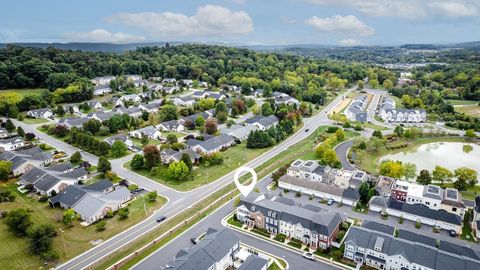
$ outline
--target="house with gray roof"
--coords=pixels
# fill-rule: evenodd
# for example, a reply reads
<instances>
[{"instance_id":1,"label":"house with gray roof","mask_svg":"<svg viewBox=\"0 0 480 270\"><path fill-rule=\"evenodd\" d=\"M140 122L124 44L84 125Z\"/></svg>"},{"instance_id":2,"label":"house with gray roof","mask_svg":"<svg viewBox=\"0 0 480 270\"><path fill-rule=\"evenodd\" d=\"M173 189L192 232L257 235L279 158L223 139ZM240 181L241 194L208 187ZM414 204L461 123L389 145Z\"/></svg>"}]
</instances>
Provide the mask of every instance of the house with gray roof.
<instances>
[{"instance_id":1,"label":"house with gray roof","mask_svg":"<svg viewBox=\"0 0 480 270\"><path fill-rule=\"evenodd\" d=\"M161 131L170 131L179 132L184 130L186 128L177 120L169 120L171 121L166 121L159 124L155 127Z\"/></svg>"},{"instance_id":2,"label":"house with gray roof","mask_svg":"<svg viewBox=\"0 0 480 270\"><path fill-rule=\"evenodd\" d=\"M273 234L280 233L299 240L313 248L320 248L325 249L329 247L339 231L339 226L342 221L340 216L337 212L323 211L319 212L308 208L304 208L284 202L268 194L263 194L251 193L246 197L241 197L240 202L237 207L236 215L239 220L248 226L263 229Z\"/></svg>"},{"instance_id":3,"label":"house with gray roof","mask_svg":"<svg viewBox=\"0 0 480 270\"><path fill-rule=\"evenodd\" d=\"M12 162L12 172L11 176L16 177L30 170L33 166L33 164L31 163L26 159L22 157L15 155L14 152L6 151L0 153L0 160Z\"/></svg>"},{"instance_id":4,"label":"house with gray roof","mask_svg":"<svg viewBox=\"0 0 480 270\"><path fill-rule=\"evenodd\" d=\"M70 129L74 127L79 129L83 127L83 124L89 121L90 119L86 117L83 117L79 118L66 118L60 119L57 123L57 125L62 125Z\"/></svg>"},{"instance_id":5,"label":"house with gray roof","mask_svg":"<svg viewBox=\"0 0 480 270\"><path fill-rule=\"evenodd\" d=\"M260 115L256 115L246 120L245 123L247 125L253 125L258 127L258 129L262 130L266 130L278 124L279 120L275 115L265 116Z\"/></svg>"},{"instance_id":6,"label":"house with gray roof","mask_svg":"<svg viewBox=\"0 0 480 270\"><path fill-rule=\"evenodd\" d=\"M22 147L26 145L26 144L23 138L16 136L17 137L13 137L4 139L0 139L0 150L5 151L11 151Z\"/></svg>"},{"instance_id":7,"label":"house with gray roof","mask_svg":"<svg viewBox=\"0 0 480 270\"><path fill-rule=\"evenodd\" d=\"M112 146L114 142L118 141L122 141L128 147L126 148L132 149L133 147L133 143L128 137L123 134L118 134L110 137L105 138L104 141L111 146Z\"/></svg>"},{"instance_id":8,"label":"house with gray roof","mask_svg":"<svg viewBox=\"0 0 480 270\"><path fill-rule=\"evenodd\" d=\"M195 152L191 149L185 149L178 151L171 149L163 149L161 152L161 159L164 164L169 164L173 162L179 162L181 159L183 154L187 154L189 156L192 163L195 164L199 163L201 156L197 153Z\"/></svg>"},{"instance_id":9,"label":"house with gray roof","mask_svg":"<svg viewBox=\"0 0 480 270\"><path fill-rule=\"evenodd\" d=\"M148 127L141 128L134 131L129 132L129 136L135 138L141 139L144 135L145 136L150 139L157 140L161 139L162 137L162 133L152 126L146 126Z\"/></svg>"},{"instance_id":10,"label":"house with gray roof","mask_svg":"<svg viewBox=\"0 0 480 270\"><path fill-rule=\"evenodd\" d=\"M127 108L125 107L118 107L112 110L113 113L118 114L126 114L132 117L138 118L139 117L142 115L142 111L140 108L133 106L131 106Z\"/></svg>"},{"instance_id":11,"label":"house with gray roof","mask_svg":"<svg viewBox=\"0 0 480 270\"><path fill-rule=\"evenodd\" d=\"M180 250L172 261L168 262L165 268L176 270L223 270L233 266L233 259L240 249L240 239L228 229L224 229L219 231L209 228L201 241L196 245L188 249L184 249Z\"/></svg>"},{"instance_id":12,"label":"house with gray roof","mask_svg":"<svg viewBox=\"0 0 480 270\"><path fill-rule=\"evenodd\" d=\"M161 102L151 102L149 103L141 103L138 108L144 111L151 113L158 113L159 110L161 106Z\"/></svg>"},{"instance_id":13,"label":"house with gray roof","mask_svg":"<svg viewBox=\"0 0 480 270\"><path fill-rule=\"evenodd\" d=\"M392 234L374 230L369 228L363 227L352 226L349 230L345 238L345 242L344 258L378 269L402 269L449 270L453 269L458 270L467 270L480 269L479 251L463 246L444 241L427 241L420 242L414 237L407 239L400 237L396 237ZM433 243L436 245L430 245L422 242Z\"/></svg>"},{"instance_id":14,"label":"house with gray roof","mask_svg":"<svg viewBox=\"0 0 480 270\"><path fill-rule=\"evenodd\" d=\"M218 136L216 136L210 139L203 141L196 145L192 146L191 145L191 149L200 154L212 154L216 152L222 151L234 145L235 145L235 140L232 136L225 134L221 134Z\"/></svg>"},{"instance_id":15,"label":"house with gray roof","mask_svg":"<svg viewBox=\"0 0 480 270\"><path fill-rule=\"evenodd\" d=\"M247 258L240 266L237 270L266 270L268 266L268 260L265 259L255 255L251 255L247 257Z\"/></svg>"},{"instance_id":16,"label":"house with gray roof","mask_svg":"<svg viewBox=\"0 0 480 270\"><path fill-rule=\"evenodd\" d=\"M39 118L48 119L53 119L53 112L51 109L47 108L40 108L42 109L37 109L28 111L27 114L28 117L39 119Z\"/></svg>"},{"instance_id":17,"label":"house with gray roof","mask_svg":"<svg viewBox=\"0 0 480 270\"><path fill-rule=\"evenodd\" d=\"M91 119L95 119L101 122L108 121L114 114L115 116L115 112L109 112L100 111L96 112L92 112L87 115L87 118Z\"/></svg>"},{"instance_id":18,"label":"house with gray roof","mask_svg":"<svg viewBox=\"0 0 480 270\"><path fill-rule=\"evenodd\" d=\"M195 99L189 96L185 96L181 97L172 97L171 100L175 106L192 106L196 103Z\"/></svg>"},{"instance_id":19,"label":"house with gray roof","mask_svg":"<svg viewBox=\"0 0 480 270\"><path fill-rule=\"evenodd\" d=\"M112 92L112 90L109 85L96 85L94 88L93 96L98 96L108 94Z\"/></svg>"},{"instance_id":20,"label":"house with gray roof","mask_svg":"<svg viewBox=\"0 0 480 270\"><path fill-rule=\"evenodd\" d=\"M253 125L242 126L240 125L234 125L229 128L224 129L220 131L222 134L226 134L231 136L238 142L240 142L246 140L251 132L258 130L258 127Z\"/></svg>"},{"instance_id":21,"label":"house with gray roof","mask_svg":"<svg viewBox=\"0 0 480 270\"><path fill-rule=\"evenodd\" d=\"M67 187L57 195L49 199L51 206L59 206L66 209L72 208L86 223L92 223L103 218L109 211L116 211L124 206L131 198L131 193L125 186L113 186L111 182L107 180L100 180L100 181L87 186L79 185L72 185Z\"/></svg>"},{"instance_id":22,"label":"house with gray roof","mask_svg":"<svg viewBox=\"0 0 480 270\"><path fill-rule=\"evenodd\" d=\"M368 103L368 100L367 95L361 95L353 100L344 111L344 115L346 116L348 120L352 121L361 122L363 123L367 121L367 115L366 111Z\"/></svg>"},{"instance_id":23,"label":"house with gray roof","mask_svg":"<svg viewBox=\"0 0 480 270\"><path fill-rule=\"evenodd\" d=\"M34 147L21 149L20 150L12 151L13 154L17 156L21 157L27 160L34 165L42 167L45 166L53 161L53 156L51 153L47 152L44 151L37 146Z\"/></svg>"}]
</instances>

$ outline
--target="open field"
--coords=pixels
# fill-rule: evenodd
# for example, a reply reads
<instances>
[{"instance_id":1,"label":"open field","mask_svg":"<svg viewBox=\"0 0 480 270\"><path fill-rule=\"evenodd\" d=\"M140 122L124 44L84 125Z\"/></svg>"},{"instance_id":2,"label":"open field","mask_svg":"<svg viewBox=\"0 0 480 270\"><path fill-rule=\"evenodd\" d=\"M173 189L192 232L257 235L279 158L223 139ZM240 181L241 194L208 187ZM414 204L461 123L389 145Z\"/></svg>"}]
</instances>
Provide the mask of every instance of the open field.
<instances>
[{"instance_id":1,"label":"open field","mask_svg":"<svg viewBox=\"0 0 480 270\"><path fill-rule=\"evenodd\" d=\"M48 123L50 122L46 119L42 118L34 119L36 118L23 118L25 119L21 122L23 122L27 124L41 124Z\"/></svg>"},{"instance_id":2,"label":"open field","mask_svg":"<svg viewBox=\"0 0 480 270\"><path fill-rule=\"evenodd\" d=\"M246 142L240 144L230 148L223 152L221 154L224 159L224 164L207 167L201 165L194 168L192 174L194 179L185 181L179 181L169 180L167 176L168 166L161 166L159 172L152 176L149 171L145 169L134 171L153 180L166 185L177 190L186 191L196 188L209 183L215 180L259 156L271 148L255 149L245 148ZM128 162L124 166L129 169L131 169Z\"/></svg>"},{"instance_id":3,"label":"open field","mask_svg":"<svg viewBox=\"0 0 480 270\"><path fill-rule=\"evenodd\" d=\"M65 261L76 256L92 247L90 241L101 240L105 240L117 234L138 223L144 219L145 215L142 198L138 198L129 204L130 216L125 220L121 220L116 216L106 220L106 229L98 233L94 225L85 228L80 225L80 221L75 221L73 227L67 228L60 221L64 210L60 208L51 208L47 202L38 202L36 195L26 194L20 194L16 189L15 180L0 183L0 187L10 190L15 193L17 199L13 202L5 202L1 203L1 209L6 211L19 208L25 208L30 210L32 220L34 225L49 223L60 229L64 230L64 242L61 235L55 237L53 243L53 249L57 251L61 261ZM25 238L18 238L8 231L7 225L0 221L0 260L2 263L2 269L37 269L42 266L42 261L35 255L31 254L28 248L28 240ZM167 200L163 197L158 197L156 202L147 202L147 215L151 215L153 211L160 208Z\"/></svg>"},{"instance_id":4,"label":"open field","mask_svg":"<svg viewBox=\"0 0 480 270\"><path fill-rule=\"evenodd\" d=\"M27 95L41 95L44 90L48 90L44 88L35 88L31 89L25 88L27 89L10 89L0 90L0 99L6 95L9 94L14 93L19 94L22 98Z\"/></svg>"},{"instance_id":5,"label":"open field","mask_svg":"<svg viewBox=\"0 0 480 270\"><path fill-rule=\"evenodd\" d=\"M446 100L455 107L460 105L477 105L478 103L478 101L470 100L462 100L448 99L450 100Z\"/></svg>"},{"instance_id":6,"label":"open field","mask_svg":"<svg viewBox=\"0 0 480 270\"><path fill-rule=\"evenodd\" d=\"M456 112L461 113L463 113L470 116L476 117L480 117L480 106L476 104L472 104L474 105L462 105L456 106L454 107Z\"/></svg>"}]
</instances>

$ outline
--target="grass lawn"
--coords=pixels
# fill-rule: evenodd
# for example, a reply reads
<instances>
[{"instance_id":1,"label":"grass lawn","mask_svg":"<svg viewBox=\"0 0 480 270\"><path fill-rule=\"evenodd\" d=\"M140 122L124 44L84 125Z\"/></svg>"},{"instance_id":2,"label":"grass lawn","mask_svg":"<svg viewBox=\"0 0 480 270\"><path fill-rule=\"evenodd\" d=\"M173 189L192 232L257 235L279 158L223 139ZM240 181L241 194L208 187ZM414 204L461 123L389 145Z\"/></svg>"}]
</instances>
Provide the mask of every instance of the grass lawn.
<instances>
[{"instance_id":1,"label":"grass lawn","mask_svg":"<svg viewBox=\"0 0 480 270\"><path fill-rule=\"evenodd\" d=\"M480 106L476 104L472 105L469 105L454 107L455 111L461 113L475 117L480 117Z\"/></svg>"},{"instance_id":2,"label":"grass lawn","mask_svg":"<svg viewBox=\"0 0 480 270\"><path fill-rule=\"evenodd\" d=\"M403 104L402 105L402 101L401 98L391 95L392 96L390 96L395 103L395 107L399 109L401 109L405 108Z\"/></svg>"},{"instance_id":3,"label":"grass lawn","mask_svg":"<svg viewBox=\"0 0 480 270\"><path fill-rule=\"evenodd\" d=\"M191 190L214 181L244 164L249 161L259 156L271 148L255 149L250 149L245 147L246 142L245 142L228 149L220 154L224 157L224 163L221 165L212 166L207 168L203 165L194 168L192 174L194 179L187 181L177 181L171 180L166 176L168 168L167 166L161 166L161 171L157 174L153 175L152 176L148 170L144 169L136 171L138 173L153 180L178 190L185 191ZM131 170L129 161L124 166Z\"/></svg>"},{"instance_id":4,"label":"grass lawn","mask_svg":"<svg viewBox=\"0 0 480 270\"><path fill-rule=\"evenodd\" d=\"M463 105L477 105L478 103L478 101L470 100L461 100L450 99L446 100L451 103L450 104L454 106Z\"/></svg>"},{"instance_id":5,"label":"grass lawn","mask_svg":"<svg viewBox=\"0 0 480 270\"><path fill-rule=\"evenodd\" d=\"M4 96L8 94L14 93L19 94L22 98L27 95L41 95L44 90L48 90L44 88L34 88L32 89L26 88L24 89L7 89L0 91L0 99Z\"/></svg>"},{"instance_id":6,"label":"grass lawn","mask_svg":"<svg viewBox=\"0 0 480 270\"><path fill-rule=\"evenodd\" d=\"M131 140L134 144L134 145L143 149L145 146L141 144L141 139L135 138L130 138ZM158 140L154 140L150 139L148 140L148 144L160 145L162 143Z\"/></svg>"},{"instance_id":7,"label":"grass lawn","mask_svg":"<svg viewBox=\"0 0 480 270\"><path fill-rule=\"evenodd\" d=\"M187 134L176 132L168 131L170 132L162 132L162 137L166 137L165 138L170 134L174 134L178 139L185 137Z\"/></svg>"},{"instance_id":8,"label":"grass lawn","mask_svg":"<svg viewBox=\"0 0 480 270\"><path fill-rule=\"evenodd\" d=\"M42 118L37 119L33 118L24 118L23 122L26 124L41 124L48 123L50 122L46 119Z\"/></svg>"},{"instance_id":9,"label":"grass lawn","mask_svg":"<svg viewBox=\"0 0 480 270\"><path fill-rule=\"evenodd\" d=\"M411 144L410 146L404 148L393 150L388 150L384 147L381 147L376 153L366 152L361 155L360 159L354 160L355 164L368 173L372 174L376 174L378 169L379 161L384 155L390 154L412 150L422 144L437 142L465 142L465 139L458 137L428 137L426 138L418 138L407 142Z\"/></svg>"},{"instance_id":10,"label":"grass lawn","mask_svg":"<svg viewBox=\"0 0 480 270\"><path fill-rule=\"evenodd\" d=\"M62 262L72 258L92 247L90 241L102 239L104 241L113 236L142 221L145 217L143 201L140 197L129 204L130 216L125 220L120 220L117 216L106 220L106 230L99 232L96 231L95 225L87 227L82 227L79 221L75 221L73 227L67 228L60 222L62 214L64 210L60 208L51 208L47 202L41 203L33 195L31 199L28 194L20 194L16 189L15 180L0 183L0 187L10 190L15 193L17 199L13 202L7 202L1 203L2 210L10 210L20 208L30 209L32 220L34 225L49 223L60 229L64 230L64 243L60 234L54 238L53 247L59 255ZM3 264L2 268L7 269L33 269L41 267L42 263L38 256L33 255L29 252L27 239L23 238L18 238L8 231L7 225L0 221L0 260ZM167 200L163 197L158 197L156 202L147 202L147 214L151 215L153 211L160 208Z\"/></svg>"}]
</instances>

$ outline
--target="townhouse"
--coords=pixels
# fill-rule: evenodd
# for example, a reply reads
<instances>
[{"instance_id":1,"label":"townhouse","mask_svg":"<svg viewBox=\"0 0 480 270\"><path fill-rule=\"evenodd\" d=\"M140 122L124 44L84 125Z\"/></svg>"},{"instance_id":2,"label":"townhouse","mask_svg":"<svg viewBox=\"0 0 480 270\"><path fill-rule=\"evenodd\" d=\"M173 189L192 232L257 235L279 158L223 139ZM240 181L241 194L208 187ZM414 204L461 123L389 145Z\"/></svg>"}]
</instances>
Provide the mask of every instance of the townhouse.
<instances>
[{"instance_id":1,"label":"townhouse","mask_svg":"<svg viewBox=\"0 0 480 270\"><path fill-rule=\"evenodd\" d=\"M86 186L80 185L69 185L59 193L49 199L49 201L52 207L59 206L65 209L69 209L72 208L88 225L103 218L110 211L114 212L125 206L127 202L131 200L132 197L130 192L125 186L114 186L109 180L102 180Z\"/></svg>"},{"instance_id":2,"label":"townhouse","mask_svg":"<svg viewBox=\"0 0 480 270\"><path fill-rule=\"evenodd\" d=\"M290 238L298 239L311 248L315 249L318 248L325 249L329 247L338 234L339 228L342 221L340 215L336 212L331 212L312 206L306 205L299 207L291 200L280 198L267 194L261 194L251 193L246 197L242 196L236 210L236 216L238 220L250 227L254 227L265 230L273 234L283 234Z\"/></svg>"},{"instance_id":3,"label":"townhouse","mask_svg":"<svg viewBox=\"0 0 480 270\"><path fill-rule=\"evenodd\" d=\"M389 233L368 228L353 226L349 230L345 238L345 242L344 258L348 259L360 264L364 264L375 269L400 270L408 269L415 270L469 270L480 269L480 254L477 250L445 241L438 241L434 239L413 233L401 231L397 237Z\"/></svg>"},{"instance_id":4,"label":"townhouse","mask_svg":"<svg viewBox=\"0 0 480 270\"><path fill-rule=\"evenodd\" d=\"M41 109L37 109L28 111L27 114L28 117L39 119L41 118L46 119L52 119L53 117L53 113L51 109L47 108L43 108Z\"/></svg>"},{"instance_id":5,"label":"townhouse","mask_svg":"<svg viewBox=\"0 0 480 270\"><path fill-rule=\"evenodd\" d=\"M258 129L262 130L266 130L272 127L277 125L279 123L279 119L274 115L267 116L257 115L246 120L245 123L247 125L253 125L257 127Z\"/></svg>"},{"instance_id":6,"label":"townhouse","mask_svg":"<svg viewBox=\"0 0 480 270\"><path fill-rule=\"evenodd\" d=\"M346 116L348 120L352 121L361 122L363 123L367 121L367 115L366 111L368 104L368 100L367 95L361 95L353 100L344 111L344 115Z\"/></svg>"},{"instance_id":7,"label":"townhouse","mask_svg":"<svg viewBox=\"0 0 480 270\"><path fill-rule=\"evenodd\" d=\"M476 238L480 238L480 196L475 197L473 213L472 229L474 230L476 237Z\"/></svg>"},{"instance_id":8,"label":"townhouse","mask_svg":"<svg viewBox=\"0 0 480 270\"><path fill-rule=\"evenodd\" d=\"M14 151L4 152L6 154L3 155L12 155L23 158L32 164L36 166L44 167L45 166L53 161L53 155L40 149L40 148L36 146L34 147L28 148L18 149Z\"/></svg>"},{"instance_id":9,"label":"townhouse","mask_svg":"<svg viewBox=\"0 0 480 270\"><path fill-rule=\"evenodd\" d=\"M379 115L384 122L391 123L415 123L426 122L427 114L425 110L419 109L396 109L394 100L389 97L383 97L382 100L381 107L379 111Z\"/></svg>"},{"instance_id":10,"label":"townhouse","mask_svg":"<svg viewBox=\"0 0 480 270\"><path fill-rule=\"evenodd\" d=\"M165 268L175 270L193 269L198 270L218 270L233 269L235 255L240 251L240 240L234 233L227 229L219 230L209 228L201 241L197 244L188 249L183 249L179 251L172 261L168 262Z\"/></svg>"}]
</instances>

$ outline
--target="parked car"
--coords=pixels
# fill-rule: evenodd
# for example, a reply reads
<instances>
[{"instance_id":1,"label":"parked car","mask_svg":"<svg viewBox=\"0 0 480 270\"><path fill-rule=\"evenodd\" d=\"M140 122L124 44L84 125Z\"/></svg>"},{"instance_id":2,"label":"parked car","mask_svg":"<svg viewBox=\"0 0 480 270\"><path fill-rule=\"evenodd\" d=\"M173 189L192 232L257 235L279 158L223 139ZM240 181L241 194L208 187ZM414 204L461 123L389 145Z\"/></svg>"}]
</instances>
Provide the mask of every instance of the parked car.
<instances>
[{"instance_id":1,"label":"parked car","mask_svg":"<svg viewBox=\"0 0 480 270\"><path fill-rule=\"evenodd\" d=\"M454 230L450 230L449 233L450 236L452 237L456 237L457 234L456 233Z\"/></svg>"},{"instance_id":2,"label":"parked car","mask_svg":"<svg viewBox=\"0 0 480 270\"><path fill-rule=\"evenodd\" d=\"M309 252L306 252L302 254L303 257L310 260L315 260L315 258L313 254Z\"/></svg>"},{"instance_id":3,"label":"parked car","mask_svg":"<svg viewBox=\"0 0 480 270\"><path fill-rule=\"evenodd\" d=\"M327 201L327 205L331 206L334 202L334 200L332 199L330 199Z\"/></svg>"},{"instance_id":4,"label":"parked car","mask_svg":"<svg viewBox=\"0 0 480 270\"><path fill-rule=\"evenodd\" d=\"M309 131L308 127L306 130L305 128L305 132L308 132Z\"/></svg>"},{"instance_id":5,"label":"parked car","mask_svg":"<svg viewBox=\"0 0 480 270\"><path fill-rule=\"evenodd\" d=\"M200 240L200 238L198 237L192 237L191 240L192 243L196 245L196 243L197 245Z\"/></svg>"},{"instance_id":6,"label":"parked car","mask_svg":"<svg viewBox=\"0 0 480 270\"><path fill-rule=\"evenodd\" d=\"M165 220L166 218L166 216L162 216L164 215L157 217L156 221L159 222L161 222Z\"/></svg>"}]
</instances>

